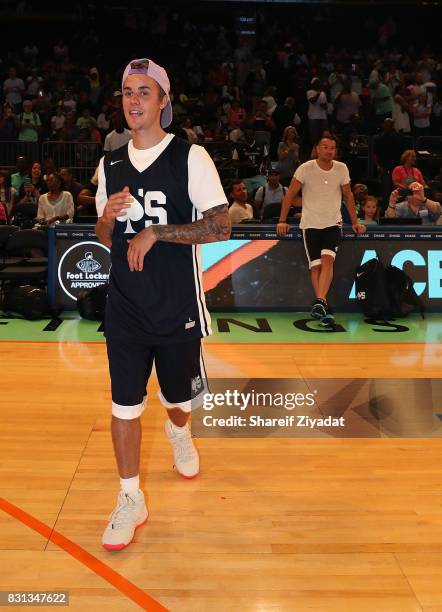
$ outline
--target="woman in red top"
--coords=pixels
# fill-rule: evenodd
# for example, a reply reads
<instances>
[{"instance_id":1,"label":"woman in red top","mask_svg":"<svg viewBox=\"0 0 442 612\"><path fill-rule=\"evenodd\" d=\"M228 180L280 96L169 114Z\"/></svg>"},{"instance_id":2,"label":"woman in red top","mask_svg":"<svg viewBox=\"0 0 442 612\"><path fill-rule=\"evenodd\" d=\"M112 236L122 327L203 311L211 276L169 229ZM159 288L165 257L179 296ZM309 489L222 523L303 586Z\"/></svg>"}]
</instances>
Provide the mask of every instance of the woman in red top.
<instances>
[{"instance_id":1,"label":"woman in red top","mask_svg":"<svg viewBox=\"0 0 442 612\"><path fill-rule=\"evenodd\" d=\"M396 166L393 170L392 177L394 189L401 188L407 188L410 183L417 181L422 185L426 186L425 180L419 169L415 167L416 158L416 154L414 150L410 149L404 151L400 159L401 165Z\"/></svg>"}]
</instances>

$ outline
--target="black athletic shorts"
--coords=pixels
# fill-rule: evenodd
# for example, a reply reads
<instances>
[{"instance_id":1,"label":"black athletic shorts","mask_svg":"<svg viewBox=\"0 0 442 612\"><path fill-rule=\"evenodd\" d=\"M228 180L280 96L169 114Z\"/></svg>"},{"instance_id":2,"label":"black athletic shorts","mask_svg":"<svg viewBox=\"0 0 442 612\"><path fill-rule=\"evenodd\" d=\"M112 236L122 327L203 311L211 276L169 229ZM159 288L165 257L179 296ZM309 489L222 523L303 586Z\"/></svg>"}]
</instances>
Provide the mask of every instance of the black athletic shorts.
<instances>
[{"instance_id":1,"label":"black athletic shorts","mask_svg":"<svg viewBox=\"0 0 442 612\"><path fill-rule=\"evenodd\" d=\"M112 393L112 413L119 418L126 419L137 418L145 408L146 398L146 388L154 362L160 388L159 397L162 404L167 408L178 407L187 412L191 411L191 401L200 395L204 390L204 384L206 376L201 349L201 339L175 344L148 345L141 342L129 341L106 337Z\"/></svg>"},{"instance_id":2,"label":"black athletic shorts","mask_svg":"<svg viewBox=\"0 0 442 612\"><path fill-rule=\"evenodd\" d=\"M313 267L321 264L321 255L329 255L335 258L342 236L342 231L340 226L333 226L321 229L311 228L303 229L303 236L305 249L310 269Z\"/></svg>"}]
</instances>

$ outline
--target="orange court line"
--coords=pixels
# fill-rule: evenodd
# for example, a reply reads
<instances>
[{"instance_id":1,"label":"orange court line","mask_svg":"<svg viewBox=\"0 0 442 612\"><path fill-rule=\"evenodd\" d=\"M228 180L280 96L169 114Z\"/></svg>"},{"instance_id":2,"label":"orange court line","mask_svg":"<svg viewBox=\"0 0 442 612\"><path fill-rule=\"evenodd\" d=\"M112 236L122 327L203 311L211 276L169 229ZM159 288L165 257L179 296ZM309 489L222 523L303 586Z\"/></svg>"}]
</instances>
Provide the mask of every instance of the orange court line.
<instances>
[{"instance_id":1,"label":"orange court line","mask_svg":"<svg viewBox=\"0 0 442 612\"><path fill-rule=\"evenodd\" d=\"M81 547L61 534L39 520L3 498L0 497L0 509L51 541L109 583L143 609L149 612L167 612L167 609L141 589Z\"/></svg>"},{"instance_id":2,"label":"orange court line","mask_svg":"<svg viewBox=\"0 0 442 612\"><path fill-rule=\"evenodd\" d=\"M217 286L223 280L229 276L240 267L245 264L262 255L279 243L279 240L268 240L259 242L253 241L242 246L238 249L222 258L214 264L203 273L203 287L205 293Z\"/></svg>"},{"instance_id":3,"label":"orange court line","mask_svg":"<svg viewBox=\"0 0 442 612\"><path fill-rule=\"evenodd\" d=\"M212 341L208 342L204 342L204 347L209 347L215 345L254 345L267 346L271 345L296 346L323 346L327 347L340 346L338 347L347 346L369 346L373 345L388 346L408 346L413 345L417 346L436 345L442 345L442 342L362 342L303 342L293 341L289 342L277 341L263 342L255 341L257 342L247 341L229 341L227 342Z\"/></svg>"}]
</instances>

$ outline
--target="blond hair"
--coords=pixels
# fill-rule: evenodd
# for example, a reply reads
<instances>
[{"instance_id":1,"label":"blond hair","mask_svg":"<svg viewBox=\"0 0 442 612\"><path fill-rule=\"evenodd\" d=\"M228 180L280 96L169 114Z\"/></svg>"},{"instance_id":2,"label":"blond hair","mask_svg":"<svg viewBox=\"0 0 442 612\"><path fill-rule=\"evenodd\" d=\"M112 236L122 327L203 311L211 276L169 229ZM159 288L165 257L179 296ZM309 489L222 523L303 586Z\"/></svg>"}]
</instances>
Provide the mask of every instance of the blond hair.
<instances>
[{"instance_id":1,"label":"blond hair","mask_svg":"<svg viewBox=\"0 0 442 612\"><path fill-rule=\"evenodd\" d=\"M378 198L372 195L368 195L365 201L361 203L360 208L363 215L365 216L364 208L366 204L370 202L375 203L376 207L376 212L373 218L374 220L378 221L380 216L380 207L379 203Z\"/></svg>"}]
</instances>

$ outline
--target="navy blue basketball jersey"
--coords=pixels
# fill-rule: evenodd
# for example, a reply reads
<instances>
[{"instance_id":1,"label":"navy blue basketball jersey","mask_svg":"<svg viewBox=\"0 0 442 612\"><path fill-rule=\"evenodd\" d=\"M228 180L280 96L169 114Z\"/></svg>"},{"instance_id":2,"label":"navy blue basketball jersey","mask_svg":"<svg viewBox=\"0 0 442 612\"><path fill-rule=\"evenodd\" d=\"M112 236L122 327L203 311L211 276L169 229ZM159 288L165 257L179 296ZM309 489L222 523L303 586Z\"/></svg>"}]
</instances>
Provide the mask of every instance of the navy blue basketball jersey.
<instances>
[{"instance_id":1,"label":"navy blue basketball jersey","mask_svg":"<svg viewBox=\"0 0 442 612\"><path fill-rule=\"evenodd\" d=\"M127 213L116 219L112 237L110 280L105 322L105 336L140 339L152 344L176 343L202 337L211 333L209 315L206 308L202 285L199 245L176 244L158 241L146 255L142 272L131 272L127 260L128 241L137 233L152 224L189 224L201 217L189 198L188 185L188 158L191 145L175 136L165 149L149 167L140 173L131 163L127 145L106 155L104 161L107 197L128 185L133 201Z\"/></svg>"}]
</instances>

